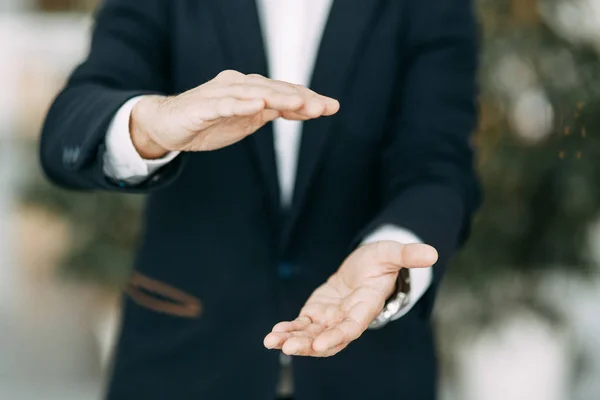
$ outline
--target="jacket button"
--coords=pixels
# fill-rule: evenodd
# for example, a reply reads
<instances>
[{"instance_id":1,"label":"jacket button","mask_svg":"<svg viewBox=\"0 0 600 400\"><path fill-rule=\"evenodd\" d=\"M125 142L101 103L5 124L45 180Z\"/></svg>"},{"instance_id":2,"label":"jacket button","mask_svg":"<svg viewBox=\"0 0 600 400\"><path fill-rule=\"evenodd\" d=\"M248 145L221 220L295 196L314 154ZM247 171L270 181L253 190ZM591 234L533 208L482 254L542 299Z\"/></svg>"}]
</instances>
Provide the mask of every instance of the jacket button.
<instances>
[{"instance_id":1,"label":"jacket button","mask_svg":"<svg viewBox=\"0 0 600 400\"><path fill-rule=\"evenodd\" d=\"M62 154L63 162L66 165L70 165L74 164L79 160L80 154L80 149L77 147L71 148L73 147L68 147L63 150L63 156Z\"/></svg>"}]
</instances>

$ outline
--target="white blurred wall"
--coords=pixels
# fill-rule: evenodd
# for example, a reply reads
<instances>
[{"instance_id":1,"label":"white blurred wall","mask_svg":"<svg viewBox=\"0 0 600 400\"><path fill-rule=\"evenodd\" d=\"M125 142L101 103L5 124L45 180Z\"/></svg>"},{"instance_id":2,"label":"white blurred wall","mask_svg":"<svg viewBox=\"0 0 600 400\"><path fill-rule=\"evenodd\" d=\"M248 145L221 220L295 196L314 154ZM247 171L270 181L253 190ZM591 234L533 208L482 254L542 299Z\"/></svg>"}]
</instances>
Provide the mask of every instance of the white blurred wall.
<instances>
[{"instance_id":1,"label":"white blurred wall","mask_svg":"<svg viewBox=\"0 0 600 400\"><path fill-rule=\"evenodd\" d=\"M0 0L0 13L8 13L21 12L30 9L33 0Z\"/></svg>"},{"instance_id":2,"label":"white blurred wall","mask_svg":"<svg viewBox=\"0 0 600 400\"><path fill-rule=\"evenodd\" d=\"M88 18L80 15L61 15L45 16L13 12L28 6L24 0L1 0L0 9L0 109L0 355L0 399L37 400L94 400L99 398L102 383L97 342L93 331L94 293L87 288L60 281L52 272L69 239L68 230L61 221L42 211L22 209L16 202L17 189L25 175L21 169L26 164L18 150L18 141L35 140L47 104L64 77L84 55L87 48Z\"/></svg>"}]
</instances>

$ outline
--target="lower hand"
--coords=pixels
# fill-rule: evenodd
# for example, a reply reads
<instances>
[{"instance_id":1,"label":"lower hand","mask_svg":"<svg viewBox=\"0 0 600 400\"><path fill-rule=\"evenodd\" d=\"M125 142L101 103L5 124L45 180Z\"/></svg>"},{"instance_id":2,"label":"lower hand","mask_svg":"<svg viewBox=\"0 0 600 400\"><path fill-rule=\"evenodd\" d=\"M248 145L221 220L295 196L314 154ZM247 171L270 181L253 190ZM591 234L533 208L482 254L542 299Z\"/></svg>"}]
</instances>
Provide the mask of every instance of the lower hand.
<instances>
[{"instance_id":1,"label":"lower hand","mask_svg":"<svg viewBox=\"0 0 600 400\"><path fill-rule=\"evenodd\" d=\"M265 124L279 117L291 120L306 120L335 114L339 109L339 103L335 100L318 94L302 86L266 78L259 75L247 75L234 71L224 71L211 81L180 95L171 97L155 96L145 96L132 110L130 125L132 141L141 157L148 159L161 157L169 151L206 151L219 149L235 143L255 132Z\"/></svg>"},{"instance_id":2,"label":"lower hand","mask_svg":"<svg viewBox=\"0 0 600 400\"><path fill-rule=\"evenodd\" d=\"M405 245L390 241L383 241L362 246L353 252L343 263L337 272L330 277L328 281L315 290L302 309L296 320L277 324L264 340L265 347L269 349L281 349L285 354L292 355L323 357L335 355L346 347L351 342L359 338L369 325L381 312L386 301L393 293L400 268L416 268L429 267L437 261L437 252L433 247L422 244L411 244Z\"/></svg>"}]
</instances>

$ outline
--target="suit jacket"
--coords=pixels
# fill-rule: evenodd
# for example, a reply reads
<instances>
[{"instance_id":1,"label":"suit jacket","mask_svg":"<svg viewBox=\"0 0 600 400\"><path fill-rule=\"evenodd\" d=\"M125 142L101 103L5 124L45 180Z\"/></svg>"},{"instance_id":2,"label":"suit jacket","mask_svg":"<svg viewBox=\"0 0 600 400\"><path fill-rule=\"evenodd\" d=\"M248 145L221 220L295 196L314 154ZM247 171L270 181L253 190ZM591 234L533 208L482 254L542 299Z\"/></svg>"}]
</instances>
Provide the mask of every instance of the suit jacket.
<instances>
[{"instance_id":1,"label":"suit jacket","mask_svg":"<svg viewBox=\"0 0 600 400\"><path fill-rule=\"evenodd\" d=\"M314 289L330 276L366 233L387 222L410 229L425 242L437 248L440 258L434 269L434 285L410 314L378 331L368 331L345 351L330 359L294 359L296 399L427 399L435 397L435 352L429 318L435 291L449 259L466 236L471 216L480 201L469 137L476 124L476 26L470 0L335 0L318 54L311 89L340 100L342 107L337 116L305 122L293 203L289 212L280 210L271 125L242 141L219 151L184 154L137 188L107 179L102 172L103 142L109 123L120 106L132 97L149 93L176 94L200 85L226 69L268 75L255 0L106 0L98 11L89 57L76 69L48 113L41 140L41 162L49 179L67 189L148 193L144 229L125 306L124 319L108 399L273 399L279 366L277 353L262 348L262 339L276 321L293 318Z\"/></svg>"}]
</instances>

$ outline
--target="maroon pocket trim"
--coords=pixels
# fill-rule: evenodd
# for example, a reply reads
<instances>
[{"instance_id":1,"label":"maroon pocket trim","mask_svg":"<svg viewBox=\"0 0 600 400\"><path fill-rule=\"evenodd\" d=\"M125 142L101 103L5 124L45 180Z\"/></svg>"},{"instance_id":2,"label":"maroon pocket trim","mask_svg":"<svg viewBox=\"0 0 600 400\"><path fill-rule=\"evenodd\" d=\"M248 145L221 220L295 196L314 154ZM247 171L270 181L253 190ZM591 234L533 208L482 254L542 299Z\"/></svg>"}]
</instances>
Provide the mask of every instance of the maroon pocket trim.
<instances>
[{"instance_id":1,"label":"maroon pocket trim","mask_svg":"<svg viewBox=\"0 0 600 400\"><path fill-rule=\"evenodd\" d=\"M126 292L133 301L141 306L157 312L185 318L197 318L201 315L202 309L202 303L199 299L167 284L153 279L136 272L131 278L128 286Z\"/></svg>"}]
</instances>

